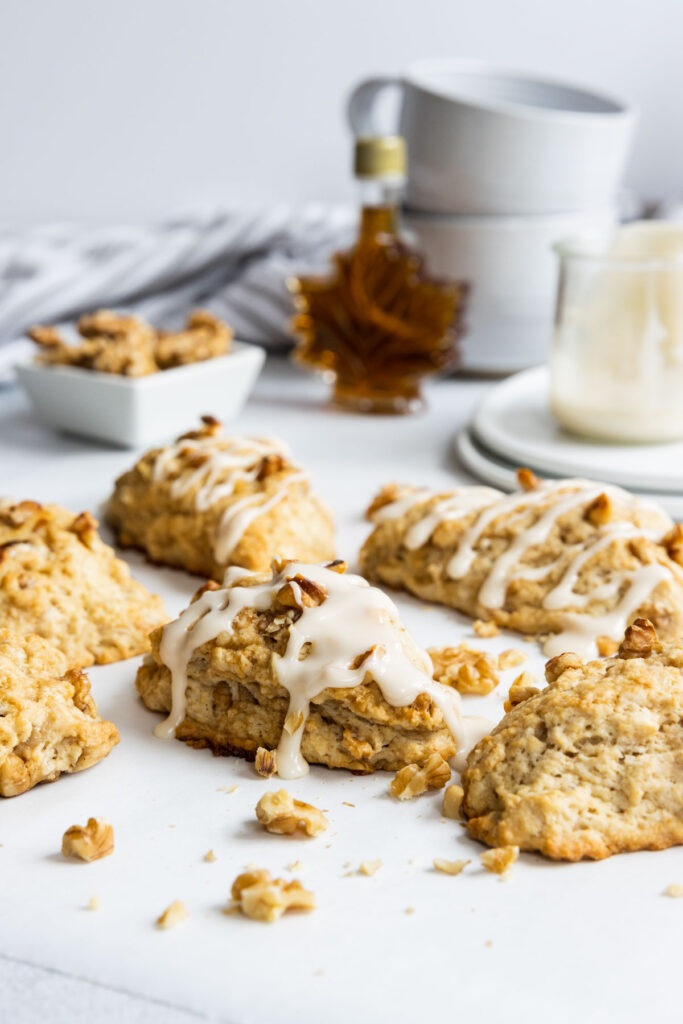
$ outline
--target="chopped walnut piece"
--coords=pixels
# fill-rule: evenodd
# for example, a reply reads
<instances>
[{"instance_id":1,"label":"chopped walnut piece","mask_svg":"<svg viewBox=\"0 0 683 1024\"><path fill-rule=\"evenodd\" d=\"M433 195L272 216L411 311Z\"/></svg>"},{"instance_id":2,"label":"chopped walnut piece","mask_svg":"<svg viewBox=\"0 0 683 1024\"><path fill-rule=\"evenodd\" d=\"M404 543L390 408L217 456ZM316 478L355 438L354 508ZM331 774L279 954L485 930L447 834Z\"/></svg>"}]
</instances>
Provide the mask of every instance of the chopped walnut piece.
<instances>
[{"instance_id":1,"label":"chopped walnut piece","mask_svg":"<svg viewBox=\"0 0 683 1024\"><path fill-rule=\"evenodd\" d=\"M665 895L672 898L679 898L683 897L683 885L674 883L667 886L664 892Z\"/></svg>"},{"instance_id":2,"label":"chopped walnut piece","mask_svg":"<svg viewBox=\"0 0 683 1024\"><path fill-rule=\"evenodd\" d=\"M605 525L611 521L613 514L613 503L607 494L601 492L588 506L585 513L585 518L595 526L597 527Z\"/></svg>"},{"instance_id":3,"label":"chopped walnut piece","mask_svg":"<svg viewBox=\"0 0 683 1024\"><path fill-rule=\"evenodd\" d=\"M377 873L377 872L383 865L382 859L372 860L374 861L365 860L360 863L358 871L359 874L365 876L370 877Z\"/></svg>"},{"instance_id":4,"label":"chopped walnut piece","mask_svg":"<svg viewBox=\"0 0 683 1024\"><path fill-rule=\"evenodd\" d=\"M101 905L100 898L95 894L89 898L87 909L93 911L99 910Z\"/></svg>"},{"instance_id":5,"label":"chopped walnut piece","mask_svg":"<svg viewBox=\"0 0 683 1024\"><path fill-rule=\"evenodd\" d=\"M551 658L545 665L545 676L548 683L553 682L565 671L571 668L581 668L583 664L582 659L576 654L571 652L567 652Z\"/></svg>"},{"instance_id":6,"label":"chopped walnut piece","mask_svg":"<svg viewBox=\"0 0 683 1024\"><path fill-rule=\"evenodd\" d=\"M344 560L340 559L337 559L325 564L325 568L330 570L339 574L343 574L346 572L347 564Z\"/></svg>"},{"instance_id":7,"label":"chopped walnut piece","mask_svg":"<svg viewBox=\"0 0 683 1024\"><path fill-rule=\"evenodd\" d=\"M75 517L69 529L71 533L72 531L86 547L92 548L93 542L98 539L97 522L88 511L81 513Z\"/></svg>"},{"instance_id":8,"label":"chopped walnut piece","mask_svg":"<svg viewBox=\"0 0 683 1024\"><path fill-rule=\"evenodd\" d=\"M258 747L256 752L255 761L255 769L258 774L265 778L271 778L277 771L277 765L276 750L271 751L263 747Z\"/></svg>"},{"instance_id":9,"label":"chopped walnut piece","mask_svg":"<svg viewBox=\"0 0 683 1024\"><path fill-rule=\"evenodd\" d=\"M498 655L498 668L502 671L517 667L525 662L528 658L528 654L518 649L508 649Z\"/></svg>"},{"instance_id":10,"label":"chopped walnut piece","mask_svg":"<svg viewBox=\"0 0 683 1024\"><path fill-rule=\"evenodd\" d=\"M261 869L257 869L240 874L233 883L231 892L232 904L227 907L225 913L232 913L238 910L245 915L253 919L269 923L276 921L288 910L299 910L310 911L316 906L313 894L303 888L297 879L288 883L283 879L273 879L269 871Z\"/></svg>"},{"instance_id":11,"label":"chopped walnut piece","mask_svg":"<svg viewBox=\"0 0 683 1024\"><path fill-rule=\"evenodd\" d=\"M433 861L433 866L436 871L453 876L459 875L467 865L472 862L469 860L459 860L451 861L436 857Z\"/></svg>"},{"instance_id":12,"label":"chopped walnut piece","mask_svg":"<svg viewBox=\"0 0 683 1024\"><path fill-rule=\"evenodd\" d=\"M504 703L504 709L506 713L519 704L540 692L540 690L535 684L535 677L529 672L526 671L519 674L510 686L508 698Z\"/></svg>"},{"instance_id":13,"label":"chopped walnut piece","mask_svg":"<svg viewBox=\"0 0 683 1024\"><path fill-rule=\"evenodd\" d=\"M256 480L260 482L270 476L282 471L290 465L287 460L281 453L269 453L263 457Z\"/></svg>"},{"instance_id":14,"label":"chopped walnut piece","mask_svg":"<svg viewBox=\"0 0 683 1024\"><path fill-rule=\"evenodd\" d=\"M661 542L666 549L670 558L678 564L683 566L683 524L677 522L672 529L665 535Z\"/></svg>"},{"instance_id":15,"label":"chopped walnut piece","mask_svg":"<svg viewBox=\"0 0 683 1024\"><path fill-rule=\"evenodd\" d=\"M67 829L62 838L62 853L65 857L73 856L88 862L100 859L113 853L114 847L114 834L113 827L104 820L91 817L85 826L74 825Z\"/></svg>"},{"instance_id":16,"label":"chopped walnut piece","mask_svg":"<svg viewBox=\"0 0 683 1024\"><path fill-rule=\"evenodd\" d=\"M658 641L656 632L651 622L647 619L637 618L627 629L618 650L618 656L623 659L648 657L657 645Z\"/></svg>"},{"instance_id":17,"label":"chopped walnut piece","mask_svg":"<svg viewBox=\"0 0 683 1024\"><path fill-rule=\"evenodd\" d=\"M441 684L453 687L461 693L483 695L489 693L500 683L495 659L488 654L471 649L465 643L455 647L431 648L427 651L433 662L433 678Z\"/></svg>"},{"instance_id":18,"label":"chopped walnut piece","mask_svg":"<svg viewBox=\"0 0 683 1024\"><path fill-rule=\"evenodd\" d=\"M410 764L399 770L390 784L390 791L392 796L399 800L408 800L425 792L429 789L441 789L447 784L451 776L451 770L449 764L437 753L433 753L421 768L418 764Z\"/></svg>"},{"instance_id":19,"label":"chopped walnut piece","mask_svg":"<svg viewBox=\"0 0 683 1024\"><path fill-rule=\"evenodd\" d=\"M519 855L519 846L502 846L490 849L481 854L481 860L483 865L487 871L500 875L506 874L517 860Z\"/></svg>"},{"instance_id":20,"label":"chopped walnut piece","mask_svg":"<svg viewBox=\"0 0 683 1024\"><path fill-rule=\"evenodd\" d=\"M213 850L211 849L207 851L204 857L204 861L210 863L214 863L217 859Z\"/></svg>"},{"instance_id":21,"label":"chopped walnut piece","mask_svg":"<svg viewBox=\"0 0 683 1024\"><path fill-rule=\"evenodd\" d=\"M445 789L443 798L442 813L444 817L456 820L461 817L461 810L464 793L463 788L457 784L451 784Z\"/></svg>"},{"instance_id":22,"label":"chopped walnut piece","mask_svg":"<svg viewBox=\"0 0 683 1024\"><path fill-rule=\"evenodd\" d=\"M599 656L604 657L609 657L616 654L619 646L618 643L607 636L598 636L596 639L596 645Z\"/></svg>"},{"instance_id":23,"label":"chopped walnut piece","mask_svg":"<svg viewBox=\"0 0 683 1024\"><path fill-rule=\"evenodd\" d=\"M295 712L288 712L283 727L284 731L290 735L293 735L304 723L304 714L300 711Z\"/></svg>"},{"instance_id":24,"label":"chopped walnut piece","mask_svg":"<svg viewBox=\"0 0 683 1024\"><path fill-rule=\"evenodd\" d=\"M321 605L325 600L327 595L324 587L304 577L300 574L297 574L279 590L276 596L276 602L280 607L300 609L307 607L313 607Z\"/></svg>"},{"instance_id":25,"label":"chopped walnut piece","mask_svg":"<svg viewBox=\"0 0 683 1024\"><path fill-rule=\"evenodd\" d=\"M475 619L473 623L473 630L475 634L481 638L489 638L499 635L499 628L495 622L491 621L487 621L480 619Z\"/></svg>"},{"instance_id":26,"label":"chopped walnut piece","mask_svg":"<svg viewBox=\"0 0 683 1024\"><path fill-rule=\"evenodd\" d=\"M276 792L265 793L258 802L255 809L257 820L271 833L287 835L293 835L298 831L312 837L326 830L328 826L327 818L320 810L309 804L293 799L287 790L283 789Z\"/></svg>"},{"instance_id":27,"label":"chopped walnut piece","mask_svg":"<svg viewBox=\"0 0 683 1024\"><path fill-rule=\"evenodd\" d=\"M541 482L540 478L535 475L529 468L518 468L516 475L519 486L525 491L530 491L535 489Z\"/></svg>"},{"instance_id":28,"label":"chopped walnut piece","mask_svg":"<svg viewBox=\"0 0 683 1024\"><path fill-rule=\"evenodd\" d=\"M189 916L185 904L179 900L175 900L169 905L157 919L156 923L159 928L164 930L168 930L175 927L186 920Z\"/></svg>"}]
</instances>

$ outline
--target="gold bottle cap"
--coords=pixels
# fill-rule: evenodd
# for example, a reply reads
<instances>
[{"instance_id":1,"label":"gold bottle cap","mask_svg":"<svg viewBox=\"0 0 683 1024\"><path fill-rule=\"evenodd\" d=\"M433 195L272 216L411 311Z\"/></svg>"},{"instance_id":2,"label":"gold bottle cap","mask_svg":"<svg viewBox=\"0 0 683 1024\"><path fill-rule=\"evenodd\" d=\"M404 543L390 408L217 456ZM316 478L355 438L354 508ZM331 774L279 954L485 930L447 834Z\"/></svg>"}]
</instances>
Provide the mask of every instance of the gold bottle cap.
<instances>
[{"instance_id":1,"label":"gold bottle cap","mask_svg":"<svg viewBox=\"0 0 683 1024\"><path fill-rule=\"evenodd\" d=\"M405 177L406 171L406 150L405 141L401 136L362 137L356 139L354 161L354 173L357 178Z\"/></svg>"}]
</instances>

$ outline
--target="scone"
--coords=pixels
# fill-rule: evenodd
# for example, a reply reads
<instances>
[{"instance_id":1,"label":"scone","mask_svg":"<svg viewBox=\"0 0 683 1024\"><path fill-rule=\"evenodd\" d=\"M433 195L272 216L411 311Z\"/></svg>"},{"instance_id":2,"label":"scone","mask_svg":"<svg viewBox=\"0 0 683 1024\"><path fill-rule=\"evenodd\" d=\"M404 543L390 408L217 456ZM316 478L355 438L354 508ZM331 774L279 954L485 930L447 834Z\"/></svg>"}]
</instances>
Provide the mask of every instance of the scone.
<instances>
[{"instance_id":1,"label":"scone","mask_svg":"<svg viewBox=\"0 0 683 1024\"><path fill-rule=\"evenodd\" d=\"M656 850L683 843L683 645L661 645L650 622L638 619L627 631L617 657L583 664L575 654L563 654L551 660L545 668L549 687L515 707L470 753L462 779L469 835L492 846L515 845L557 859L603 858L615 853L645 849Z\"/></svg>"},{"instance_id":2,"label":"scone","mask_svg":"<svg viewBox=\"0 0 683 1024\"><path fill-rule=\"evenodd\" d=\"M375 498L368 515L376 525L361 551L361 567L367 578L408 590L425 599L445 604L467 614L527 634L545 636L544 650L551 656L571 649L587 656L616 647L627 624L639 616L649 617L663 638L676 638L683 630L683 533L657 505L615 487L583 480L541 481L525 470L519 472L522 493L506 495L487 487L466 487L443 493L389 485Z\"/></svg>"},{"instance_id":3,"label":"scone","mask_svg":"<svg viewBox=\"0 0 683 1024\"><path fill-rule=\"evenodd\" d=\"M160 598L151 594L131 577L129 569L99 537L96 522L88 512L76 515L57 505L42 505L28 500L17 504L0 500L0 627L22 635L38 634L53 642L65 655L69 668L120 660L149 650L149 632L168 619Z\"/></svg>"},{"instance_id":4,"label":"scone","mask_svg":"<svg viewBox=\"0 0 683 1024\"><path fill-rule=\"evenodd\" d=\"M220 579L228 565L238 565L250 569L266 569L275 556L316 561L334 557L333 524L329 513L311 489L308 475L293 463L286 445L278 440L224 435L219 421L206 416L199 430L184 435L172 446L147 452L132 469L118 479L108 505L107 518L117 532L120 544L143 549L154 562L177 566L207 577Z\"/></svg>"},{"instance_id":5,"label":"scone","mask_svg":"<svg viewBox=\"0 0 683 1024\"><path fill-rule=\"evenodd\" d=\"M281 778L294 778L307 772L307 761L362 772L399 768L411 762L423 763L434 752L448 759L467 744L458 691L433 681L431 661L400 624L395 606L383 592L369 585L361 577L344 573L344 563L320 565L280 562L268 573L249 573L234 567L227 571L223 586L208 584L177 620L152 635L152 651L138 671L136 686L148 708L171 713L157 728L157 735L166 738L174 735L196 746L209 746L217 753L254 757L259 747L277 750L275 761Z\"/></svg>"},{"instance_id":6,"label":"scone","mask_svg":"<svg viewBox=\"0 0 683 1024\"><path fill-rule=\"evenodd\" d=\"M68 669L67 660L56 647L41 637L33 635L23 636L3 629L0 633L0 795L4 797L19 795L41 782L52 782L63 772L76 772L92 766L105 757L120 740L116 727L99 717L86 674L77 669Z\"/></svg>"}]
</instances>

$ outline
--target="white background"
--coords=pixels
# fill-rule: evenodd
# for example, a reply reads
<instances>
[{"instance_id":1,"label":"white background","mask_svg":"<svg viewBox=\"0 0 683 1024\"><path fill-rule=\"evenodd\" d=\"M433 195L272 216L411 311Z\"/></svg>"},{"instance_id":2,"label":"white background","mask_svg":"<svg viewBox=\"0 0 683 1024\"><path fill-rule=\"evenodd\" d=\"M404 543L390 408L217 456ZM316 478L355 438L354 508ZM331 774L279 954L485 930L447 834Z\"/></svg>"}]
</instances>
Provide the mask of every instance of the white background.
<instances>
[{"instance_id":1,"label":"white background","mask_svg":"<svg viewBox=\"0 0 683 1024\"><path fill-rule=\"evenodd\" d=\"M342 110L346 93L354 81L373 72L396 72L412 59L436 54L485 58L536 71L554 73L610 90L638 103L643 115L629 180L644 196L673 196L680 191L683 148L679 108L683 79L680 45L683 34L683 2L675 0L342 0L21 0L2 0L0 7L0 221L148 219L198 203L345 198L348 193L348 141Z\"/></svg>"}]
</instances>

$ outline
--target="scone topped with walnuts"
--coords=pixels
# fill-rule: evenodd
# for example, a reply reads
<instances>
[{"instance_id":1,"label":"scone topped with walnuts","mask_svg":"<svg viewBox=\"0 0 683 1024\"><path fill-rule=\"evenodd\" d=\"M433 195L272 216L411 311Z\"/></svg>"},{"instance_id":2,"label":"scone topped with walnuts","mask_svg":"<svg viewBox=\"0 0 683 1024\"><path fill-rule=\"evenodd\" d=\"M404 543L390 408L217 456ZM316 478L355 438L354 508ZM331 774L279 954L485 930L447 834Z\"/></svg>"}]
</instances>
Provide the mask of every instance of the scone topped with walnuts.
<instances>
[{"instance_id":1,"label":"scone topped with walnuts","mask_svg":"<svg viewBox=\"0 0 683 1024\"><path fill-rule=\"evenodd\" d=\"M154 561L175 566L219 580L228 565L238 565L250 569L265 569L276 556L316 560L334 557L333 525L329 512L311 489L309 475L293 462L287 445L276 439L225 435L218 420L207 416L199 429L181 436L173 445L146 453L133 468L118 479L106 513L122 545L140 548Z\"/></svg>"},{"instance_id":2,"label":"scone topped with walnuts","mask_svg":"<svg viewBox=\"0 0 683 1024\"><path fill-rule=\"evenodd\" d=\"M39 783L55 781L61 773L79 771L95 764L107 755L119 740L116 726L100 717L91 694L88 678L81 670L68 668L67 659L56 647L41 637L33 635L25 636L0 629L0 796L7 797L21 794Z\"/></svg>"},{"instance_id":3,"label":"scone topped with walnuts","mask_svg":"<svg viewBox=\"0 0 683 1024\"><path fill-rule=\"evenodd\" d=\"M227 571L223 585L207 585L178 619L152 634L152 651L138 671L136 686L148 707L171 714L156 730L160 737L176 736L195 745L210 746L218 753L235 753L254 758L259 748L273 753L272 762L282 778L295 778L307 772L307 761L364 772L425 762L433 753L448 758L467 746L467 721L460 717L460 698L456 690L432 680L432 663L401 625L394 605L387 596L360 577L346 573L343 562L326 565L280 561L267 573L249 573L234 567Z\"/></svg>"},{"instance_id":4,"label":"scone topped with walnuts","mask_svg":"<svg viewBox=\"0 0 683 1024\"><path fill-rule=\"evenodd\" d=\"M63 652L70 668L118 661L149 650L149 632L168 619L161 600L132 578L128 567L98 535L96 522L88 512L76 515L57 505L44 505L31 501L15 503L0 500L0 626L22 636L37 634L51 641Z\"/></svg>"},{"instance_id":5,"label":"scone topped with walnuts","mask_svg":"<svg viewBox=\"0 0 683 1024\"><path fill-rule=\"evenodd\" d=\"M557 859L603 858L618 852L661 849L683 843L683 647L680 642L661 644L650 622L640 619L628 628L616 657L584 663L577 655L565 653L550 660L546 667L547 688L518 704L470 753L462 779L469 835L494 847L512 845Z\"/></svg>"},{"instance_id":6,"label":"scone topped with walnuts","mask_svg":"<svg viewBox=\"0 0 683 1024\"><path fill-rule=\"evenodd\" d=\"M619 488L584 480L541 481L528 471L519 471L521 492L507 495L487 487L465 487L442 493L394 485L382 489L367 513L376 526L361 551L361 567L368 578L407 589L421 597L446 604L473 617L544 638L544 649L550 656L572 649L584 655L614 652L626 626L638 616L648 616L663 637L672 638L683 632L683 531L655 504Z\"/></svg>"}]
</instances>

